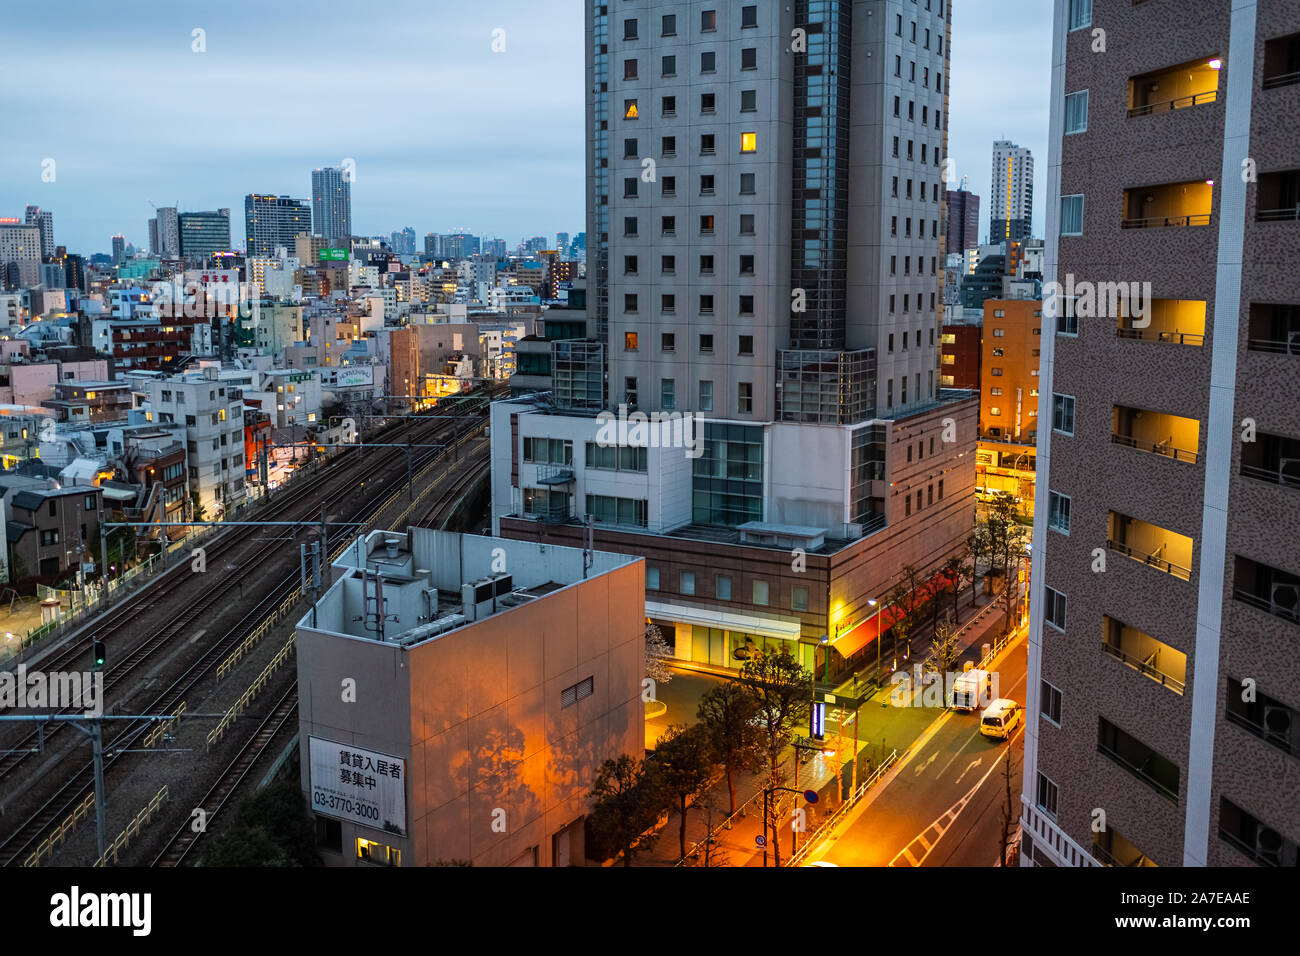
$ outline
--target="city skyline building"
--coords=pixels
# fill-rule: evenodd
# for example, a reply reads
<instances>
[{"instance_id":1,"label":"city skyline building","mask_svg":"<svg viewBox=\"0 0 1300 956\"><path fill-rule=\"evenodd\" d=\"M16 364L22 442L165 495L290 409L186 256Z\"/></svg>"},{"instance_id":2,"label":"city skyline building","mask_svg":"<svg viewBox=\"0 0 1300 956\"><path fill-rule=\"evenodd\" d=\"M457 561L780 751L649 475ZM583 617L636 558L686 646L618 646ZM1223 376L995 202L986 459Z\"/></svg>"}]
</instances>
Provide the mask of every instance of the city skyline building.
<instances>
[{"instance_id":1,"label":"city skyline building","mask_svg":"<svg viewBox=\"0 0 1300 956\"><path fill-rule=\"evenodd\" d=\"M351 199L351 174L347 168L325 167L312 170L312 232L334 241L349 241L352 237Z\"/></svg>"},{"instance_id":2,"label":"city skyline building","mask_svg":"<svg viewBox=\"0 0 1300 956\"><path fill-rule=\"evenodd\" d=\"M40 235L40 254L42 258L55 256L55 243L52 212L48 210L43 210L37 205L27 205L25 212L25 223L29 225L37 225Z\"/></svg>"},{"instance_id":3,"label":"city skyline building","mask_svg":"<svg viewBox=\"0 0 1300 956\"><path fill-rule=\"evenodd\" d=\"M945 195L946 220L947 228L945 250L946 254L959 254L979 245L980 213L980 196L964 189L947 191Z\"/></svg>"},{"instance_id":4,"label":"city skyline building","mask_svg":"<svg viewBox=\"0 0 1300 956\"><path fill-rule=\"evenodd\" d=\"M991 183L989 243L1020 242L1030 239L1032 235L1034 164L1032 153L1028 148L1020 147L1008 140L998 140L993 143Z\"/></svg>"},{"instance_id":5,"label":"city skyline building","mask_svg":"<svg viewBox=\"0 0 1300 956\"><path fill-rule=\"evenodd\" d=\"M178 214L179 254L188 258L205 258L216 252L232 251L230 221L230 209L223 208L213 211L186 212Z\"/></svg>"},{"instance_id":6,"label":"city skyline building","mask_svg":"<svg viewBox=\"0 0 1300 956\"><path fill-rule=\"evenodd\" d=\"M245 216L246 256L268 258L273 257L277 248L294 249L296 236L312 230L312 212L306 201L284 196L251 193L245 197Z\"/></svg>"}]
</instances>

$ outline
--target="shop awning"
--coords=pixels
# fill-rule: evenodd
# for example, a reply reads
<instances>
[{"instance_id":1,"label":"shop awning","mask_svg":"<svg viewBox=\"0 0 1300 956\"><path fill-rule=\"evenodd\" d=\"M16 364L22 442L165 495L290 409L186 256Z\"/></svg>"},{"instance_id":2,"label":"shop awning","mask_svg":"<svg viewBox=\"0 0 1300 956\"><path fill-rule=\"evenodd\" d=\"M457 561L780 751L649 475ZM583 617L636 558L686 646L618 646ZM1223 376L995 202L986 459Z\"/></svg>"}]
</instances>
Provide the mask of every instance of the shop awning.
<instances>
[{"instance_id":1,"label":"shop awning","mask_svg":"<svg viewBox=\"0 0 1300 956\"><path fill-rule=\"evenodd\" d=\"M842 656L847 658L875 640L883 630L887 630L902 616L901 611L888 604L878 613L874 613L861 622L832 641L831 646ZM951 583L951 578L942 571L937 573L917 587L918 601L924 601L943 592Z\"/></svg>"},{"instance_id":2,"label":"shop awning","mask_svg":"<svg viewBox=\"0 0 1300 956\"><path fill-rule=\"evenodd\" d=\"M801 630L800 621L715 610L710 608L645 601L645 612L648 617L669 621L790 640L798 640Z\"/></svg>"}]
</instances>

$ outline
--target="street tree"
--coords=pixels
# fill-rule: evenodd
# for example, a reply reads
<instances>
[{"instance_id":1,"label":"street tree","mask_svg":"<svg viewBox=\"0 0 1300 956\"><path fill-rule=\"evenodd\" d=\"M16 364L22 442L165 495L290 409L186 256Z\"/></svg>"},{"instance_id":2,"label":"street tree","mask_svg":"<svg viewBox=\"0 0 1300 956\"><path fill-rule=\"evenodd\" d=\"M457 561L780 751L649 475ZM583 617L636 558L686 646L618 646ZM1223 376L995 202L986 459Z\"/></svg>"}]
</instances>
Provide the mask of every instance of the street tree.
<instances>
[{"instance_id":1,"label":"street tree","mask_svg":"<svg viewBox=\"0 0 1300 956\"><path fill-rule=\"evenodd\" d=\"M701 724L687 726L671 725L663 737L657 742L653 759L655 769L653 780L663 796L671 799L679 814L679 858L685 859L688 801L708 784L716 767L708 729Z\"/></svg>"},{"instance_id":2,"label":"street tree","mask_svg":"<svg viewBox=\"0 0 1300 956\"><path fill-rule=\"evenodd\" d=\"M773 786L778 786L780 753L791 741L795 727L808 718L813 686L812 676L790 653L784 646L778 653L759 652L742 665L741 680L753 695L758 713L759 722L765 737L766 752ZM774 830L773 844L779 866L779 830Z\"/></svg>"},{"instance_id":3,"label":"street tree","mask_svg":"<svg viewBox=\"0 0 1300 956\"><path fill-rule=\"evenodd\" d=\"M949 614L936 628L931 644L931 654L925 663L925 670L943 675L948 673L954 669L959 655L954 618Z\"/></svg>"},{"instance_id":4,"label":"street tree","mask_svg":"<svg viewBox=\"0 0 1300 956\"><path fill-rule=\"evenodd\" d=\"M645 761L622 755L616 759L606 759L599 769L590 795L591 807L589 822L593 834L605 852L622 853L624 866L630 868L635 853L651 850L658 834L646 834L655 822L662 807L656 803L653 785L647 781L648 772Z\"/></svg>"},{"instance_id":5,"label":"street tree","mask_svg":"<svg viewBox=\"0 0 1300 956\"><path fill-rule=\"evenodd\" d=\"M764 735L757 721L758 709L754 694L749 688L733 681L728 681L712 688L703 695L697 710L697 718L706 729L717 761L724 767L729 795L729 814L735 814L737 807L735 776L738 771L756 771L761 765L764 752Z\"/></svg>"},{"instance_id":6,"label":"street tree","mask_svg":"<svg viewBox=\"0 0 1300 956\"><path fill-rule=\"evenodd\" d=\"M658 684L666 684L672 680L673 674L667 662L672 657L672 651L658 626L653 624L647 624L645 634L645 675Z\"/></svg>"},{"instance_id":7,"label":"street tree","mask_svg":"<svg viewBox=\"0 0 1300 956\"><path fill-rule=\"evenodd\" d=\"M975 600L977 590L982 577L978 570L982 561L988 568L992 562L993 540L986 521L981 519L967 540L966 547L971 562L970 581L972 589L972 604Z\"/></svg>"},{"instance_id":8,"label":"street tree","mask_svg":"<svg viewBox=\"0 0 1300 956\"><path fill-rule=\"evenodd\" d=\"M1006 738L1003 773L1005 789L1004 803L1001 809L1001 826L1000 843L1001 851L999 865L1006 867L1014 827L1019 816L1014 804L1013 781L1017 778L1012 741L1012 735Z\"/></svg>"}]
</instances>

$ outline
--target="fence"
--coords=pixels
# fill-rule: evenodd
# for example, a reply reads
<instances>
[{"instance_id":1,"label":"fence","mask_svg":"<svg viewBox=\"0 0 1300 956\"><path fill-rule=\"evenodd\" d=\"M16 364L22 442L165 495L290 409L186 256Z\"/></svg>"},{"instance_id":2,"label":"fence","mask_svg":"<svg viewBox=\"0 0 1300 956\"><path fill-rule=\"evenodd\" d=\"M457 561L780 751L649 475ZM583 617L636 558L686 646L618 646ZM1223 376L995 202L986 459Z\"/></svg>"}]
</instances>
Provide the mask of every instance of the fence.
<instances>
[{"instance_id":1,"label":"fence","mask_svg":"<svg viewBox=\"0 0 1300 956\"><path fill-rule=\"evenodd\" d=\"M265 687L278 669L287 661L294 650L296 634L291 634L287 642L240 697L222 717L214 729L207 735L205 748L209 749L222 738L225 732L245 710Z\"/></svg>"},{"instance_id":2,"label":"fence","mask_svg":"<svg viewBox=\"0 0 1300 956\"><path fill-rule=\"evenodd\" d=\"M270 633L276 624L284 618L302 597L301 586L296 586L265 619L254 628L231 654L218 667L216 672L217 680L221 681L228 677L238 663L266 636Z\"/></svg>"},{"instance_id":3,"label":"fence","mask_svg":"<svg viewBox=\"0 0 1300 956\"><path fill-rule=\"evenodd\" d=\"M142 745L146 748L151 748L160 742L166 734L180 719L186 711L186 702L181 702L179 706L175 708L174 716L166 721L157 722L153 728L142 738Z\"/></svg>"},{"instance_id":4,"label":"fence","mask_svg":"<svg viewBox=\"0 0 1300 956\"><path fill-rule=\"evenodd\" d=\"M39 866L44 858L52 854L54 850L76 827L89 813L95 802L95 795L92 791L59 825L55 830L38 845L37 849L26 858L23 863L23 867L34 867Z\"/></svg>"},{"instance_id":5,"label":"fence","mask_svg":"<svg viewBox=\"0 0 1300 956\"><path fill-rule=\"evenodd\" d=\"M118 853L128 845L132 837L138 836L143 826L148 823L169 795L167 785L163 785L155 795L106 849L105 854L94 863L93 867L106 867L110 861L115 864L118 862Z\"/></svg>"},{"instance_id":6,"label":"fence","mask_svg":"<svg viewBox=\"0 0 1300 956\"><path fill-rule=\"evenodd\" d=\"M833 828L881 778L897 760L899 752L895 748L858 787L853 793L835 812L828 817L810 834L806 838L803 846L792 855L783 865L788 866L796 866L802 860L806 858L819 841L819 835L830 832Z\"/></svg>"}]
</instances>

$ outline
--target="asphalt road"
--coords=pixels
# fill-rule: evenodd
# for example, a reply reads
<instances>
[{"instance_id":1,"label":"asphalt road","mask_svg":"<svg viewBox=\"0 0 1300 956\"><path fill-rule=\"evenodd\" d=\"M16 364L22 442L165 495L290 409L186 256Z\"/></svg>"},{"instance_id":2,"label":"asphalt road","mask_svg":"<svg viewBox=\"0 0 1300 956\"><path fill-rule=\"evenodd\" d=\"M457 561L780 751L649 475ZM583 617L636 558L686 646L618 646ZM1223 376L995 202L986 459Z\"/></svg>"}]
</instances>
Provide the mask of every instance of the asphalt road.
<instances>
[{"instance_id":1,"label":"asphalt road","mask_svg":"<svg viewBox=\"0 0 1300 956\"><path fill-rule=\"evenodd\" d=\"M872 799L850 813L832 838L810 856L807 862L822 861L839 866L996 866L1000 850L1001 814L1006 801L1006 743L979 733L979 713L942 712L936 709L930 712L940 719L926 733L930 735ZM999 662L999 694L1024 704L1028 643L1021 638ZM1016 730L1012 742L1012 805L1018 818L1024 724Z\"/></svg>"}]
</instances>

